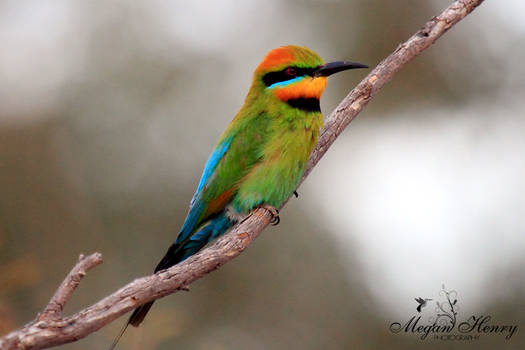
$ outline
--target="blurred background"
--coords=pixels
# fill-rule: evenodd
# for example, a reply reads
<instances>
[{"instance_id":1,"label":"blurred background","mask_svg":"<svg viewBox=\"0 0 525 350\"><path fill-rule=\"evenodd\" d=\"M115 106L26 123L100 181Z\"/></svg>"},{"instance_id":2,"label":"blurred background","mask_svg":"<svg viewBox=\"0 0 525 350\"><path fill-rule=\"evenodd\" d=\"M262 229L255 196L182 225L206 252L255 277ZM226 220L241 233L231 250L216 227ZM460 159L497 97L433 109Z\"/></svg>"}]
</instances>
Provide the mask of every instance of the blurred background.
<instances>
[{"instance_id":1,"label":"blurred background","mask_svg":"<svg viewBox=\"0 0 525 350\"><path fill-rule=\"evenodd\" d=\"M157 302L142 328L129 330L121 342L120 349L463 349L524 349L525 337L521 329L507 342L502 335L485 335L476 341L423 341L413 334L393 335L388 328L393 321L405 322L416 313L414 297L437 298L442 284L458 292L459 318L491 314L494 323L523 325L525 318L524 236L525 190L525 86L524 3L518 0L487 1L396 76L347 129L282 212L280 226L268 228L248 250L226 266L191 285L190 293L178 293ZM0 335L23 325L40 312L80 253L102 252L105 263L89 273L67 306L66 313L73 313L104 297L135 278L149 274L178 232L205 162L218 137L241 106L255 67L270 49L290 43L311 47L327 61L349 59L374 66L451 1L391 1L369 0L337 1L118 1L88 2L61 0L52 1L0 1L0 300ZM367 72L362 69L331 77L321 105L326 116ZM124 322L123 318L80 341L65 345L64 349L106 349ZM423 317L432 316L434 306L424 308Z\"/></svg>"}]
</instances>

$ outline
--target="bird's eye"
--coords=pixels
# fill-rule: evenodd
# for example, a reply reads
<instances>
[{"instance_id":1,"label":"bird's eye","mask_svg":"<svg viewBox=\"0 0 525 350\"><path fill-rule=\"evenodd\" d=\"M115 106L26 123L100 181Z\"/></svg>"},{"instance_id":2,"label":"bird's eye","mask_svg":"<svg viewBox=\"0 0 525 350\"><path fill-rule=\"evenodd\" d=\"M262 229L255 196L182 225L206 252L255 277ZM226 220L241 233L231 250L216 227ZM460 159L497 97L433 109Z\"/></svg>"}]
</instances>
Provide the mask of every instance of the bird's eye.
<instances>
[{"instance_id":1,"label":"bird's eye","mask_svg":"<svg viewBox=\"0 0 525 350\"><path fill-rule=\"evenodd\" d=\"M287 69L286 67L285 73L289 76L296 76L297 72L296 69L292 67L288 67Z\"/></svg>"}]
</instances>

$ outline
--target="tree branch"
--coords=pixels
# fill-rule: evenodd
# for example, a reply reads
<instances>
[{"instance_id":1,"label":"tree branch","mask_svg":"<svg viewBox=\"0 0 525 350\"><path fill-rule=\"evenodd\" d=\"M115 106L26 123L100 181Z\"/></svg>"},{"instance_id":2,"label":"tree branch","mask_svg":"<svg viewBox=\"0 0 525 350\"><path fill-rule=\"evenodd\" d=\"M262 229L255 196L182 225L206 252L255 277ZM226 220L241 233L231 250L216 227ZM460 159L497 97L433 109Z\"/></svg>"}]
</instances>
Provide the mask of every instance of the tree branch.
<instances>
[{"instance_id":1,"label":"tree branch","mask_svg":"<svg viewBox=\"0 0 525 350\"><path fill-rule=\"evenodd\" d=\"M87 271L102 263L102 255L99 253L95 253L87 257L82 254L80 255L77 263L69 273L64 280L55 293L42 313L37 317L37 321L54 320L60 319L63 308L79 284L82 278L86 275Z\"/></svg>"},{"instance_id":2,"label":"tree branch","mask_svg":"<svg viewBox=\"0 0 525 350\"><path fill-rule=\"evenodd\" d=\"M229 232L195 255L168 269L153 275L137 279L91 306L71 316L61 317L61 311L84 275L86 271L102 262L101 255L96 253L85 258L81 256L77 264L68 275L42 313L32 322L0 339L0 348L5 350L18 349L41 349L75 341L92 333L129 311L145 303L186 288L189 284L221 266L239 255L268 225L272 217L268 210L260 208L253 211L248 217ZM476 8L484 0L457 0L438 16L434 17L368 74L366 78L351 91L327 119L319 141L310 158L307 168L302 180L304 180L335 140L347 126L387 82L404 66L433 43L451 27Z\"/></svg>"}]
</instances>

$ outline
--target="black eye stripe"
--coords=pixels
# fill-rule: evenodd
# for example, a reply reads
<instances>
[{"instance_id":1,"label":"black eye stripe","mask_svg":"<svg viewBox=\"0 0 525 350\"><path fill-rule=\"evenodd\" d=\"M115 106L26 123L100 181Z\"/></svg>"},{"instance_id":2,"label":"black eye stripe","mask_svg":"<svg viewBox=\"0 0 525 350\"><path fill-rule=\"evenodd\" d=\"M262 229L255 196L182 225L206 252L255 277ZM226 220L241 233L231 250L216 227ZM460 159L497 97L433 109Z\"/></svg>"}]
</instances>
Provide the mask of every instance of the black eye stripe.
<instances>
[{"instance_id":1,"label":"black eye stripe","mask_svg":"<svg viewBox=\"0 0 525 350\"><path fill-rule=\"evenodd\" d=\"M299 67L291 66L287 67L280 71L267 73L261 78L266 86L270 86L276 83L286 81L292 79L296 77L305 76L313 76L314 72L315 72L316 68L305 68ZM295 74L289 74L288 68L292 68L295 70Z\"/></svg>"}]
</instances>

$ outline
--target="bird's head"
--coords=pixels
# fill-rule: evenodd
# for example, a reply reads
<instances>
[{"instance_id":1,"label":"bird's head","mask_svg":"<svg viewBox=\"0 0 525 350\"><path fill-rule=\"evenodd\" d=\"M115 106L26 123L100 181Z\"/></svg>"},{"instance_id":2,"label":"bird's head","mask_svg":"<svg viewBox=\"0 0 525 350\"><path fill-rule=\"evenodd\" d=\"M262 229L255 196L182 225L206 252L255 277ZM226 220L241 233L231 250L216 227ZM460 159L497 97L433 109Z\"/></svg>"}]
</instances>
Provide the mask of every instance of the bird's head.
<instances>
[{"instance_id":1,"label":"bird's head","mask_svg":"<svg viewBox=\"0 0 525 350\"><path fill-rule=\"evenodd\" d=\"M319 100L326 86L326 79L329 75L345 70L357 68L367 68L367 66L359 63L344 61L340 61L324 64L323 60L316 53L305 47L291 45L277 48L269 52L257 68L254 74L254 83L252 87L266 95L287 103L292 106L297 105L304 110L310 107L318 109L319 104Z\"/></svg>"}]
</instances>

